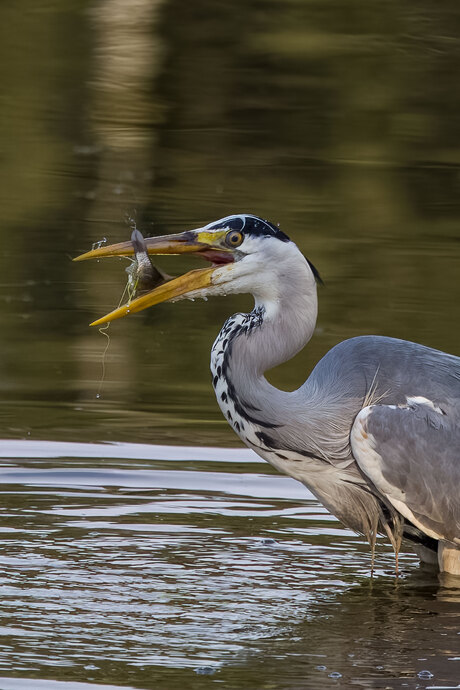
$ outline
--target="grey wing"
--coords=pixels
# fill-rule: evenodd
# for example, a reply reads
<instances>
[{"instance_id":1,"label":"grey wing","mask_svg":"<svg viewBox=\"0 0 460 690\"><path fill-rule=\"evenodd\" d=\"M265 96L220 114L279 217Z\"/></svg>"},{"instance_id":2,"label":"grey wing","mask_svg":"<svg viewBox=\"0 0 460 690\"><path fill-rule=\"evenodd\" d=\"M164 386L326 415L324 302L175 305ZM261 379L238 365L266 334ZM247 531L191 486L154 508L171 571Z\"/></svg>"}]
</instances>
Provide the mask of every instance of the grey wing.
<instances>
[{"instance_id":1,"label":"grey wing","mask_svg":"<svg viewBox=\"0 0 460 690\"><path fill-rule=\"evenodd\" d=\"M460 421L456 415L447 414L435 404L425 398L407 398L407 405L370 405L359 412L352 427L351 440L353 454L360 468L373 484L403 516L428 536L460 544Z\"/></svg>"}]
</instances>

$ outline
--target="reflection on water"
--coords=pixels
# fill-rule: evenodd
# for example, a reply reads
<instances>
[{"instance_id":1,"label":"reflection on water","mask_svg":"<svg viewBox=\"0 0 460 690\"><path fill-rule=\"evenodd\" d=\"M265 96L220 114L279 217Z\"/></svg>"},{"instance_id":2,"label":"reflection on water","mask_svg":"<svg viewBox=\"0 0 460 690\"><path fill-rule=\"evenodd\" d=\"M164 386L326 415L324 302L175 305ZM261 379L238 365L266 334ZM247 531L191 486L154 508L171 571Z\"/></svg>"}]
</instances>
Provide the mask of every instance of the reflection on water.
<instances>
[{"instance_id":1,"label":"reflection on water","mask_svg":"<svg viewBox=\"0 0 460 690\"><path fill-rule=\"evenodd\" d=\"M368 546L333 519L300 484L275 474L250 451L175 449L169 459L167 447L140 447L135 460L135 445L101 446L5 442L0 445L0 453L4 458L0 490L4 507L0 529L0 674L59 679L117 684L139 688L201 687L200 675L213 675L229 687L310 687L352 682L365 687L420 687L454 680L458 671L458 633L459 590L443 587L430 575L418 570L412 555L403 558L403 578L394 581L392 551L383 542L378 545L376 579L369 579L370 556ZM432 674L432 680L418 676L424 670Z\"/></svg>"},{"instance_id":2,"label":"reflection on water","mask_svg":"<svg viewBox=\"0 0 460 690\"><path fill-rule=\"evenodd\" d=\"M251 306L248 297L161 306L111 326L109 347L104 359L106 339L86 325L118 304L125 277L123 260L72 266L70 259L99 239L128 240L132 217L145 235L186 229L240 210L277 221L319 268L328 287L321 291L318 330L305 352L269 375L275 384L289 388L299 385L318 359L339 340L364 333L390 334L458 353L459 178L458 2L402 4L305 0L261 3L249 0L236 11L232 3L170 0L68 0L18 0L0 3L0 74L1 82L0 173L2 261L0 300L0 423L4 439L27 439L31 444L0 443L4 464L0 484L4 506L0 526L0 689L199 688L221 682L227 688L426 688L459 683L458 589L420 570L413 555L404 555L402 579L393 581L393 557L386 543L378 544L377 577L370 582L368 546L330 517L300 485L278 475L245 450L223 451L214 447L238 445L216 405L209 381L208 353L220 325L231 312ZM160 266L173 275L196 266L194 259L164 257ZM50 439L77 445L39 444ZM88 445L103 440L120 445Z\"/></svg>"},{"instance_id":3,"label":"reflection on water","mask_svg":"<svg viewBox=\"0 0 460 690\"><path fill-rule=\"evenodd\" d=\"M458 89L457 82L458 39L453 29L460 10L452 0L438 8L424 2L410 9L351 0L349 11L339 2L272 2L262 13L257 2L247 2L241 17L230 3L195 2L188 5L175 0L86 0L82 3L22 0L0 5L1 25L12 27L0 45L4 127L0 129L0 193L2 197L2 289L0 293L0 327L8 335L0 344L2 398L8 401L2 424L6 436L23 437L29 432L47 439L58 415L58 438L78 440L86 419L85 439L177 441L194 444L193 431L198 421L198 443L229 444L236 442L216 407L208 380L208 350L227 315L252 303L246 297L162 306L112 326L101 399L97 402L106 338L86 328L89 322L117 305L125 279L123 260L73 265L68 260L104 237L112 241L130 238L129 218L134 218L144 234L182 230L237 211L250 211L280 223L320 269L328 288L321 291L318 331L308 349L273 375L274 382L291 388L299 385L317 360L340 339L364 333L376 333L416 340L447 351L457 351L459 199ZM114 436L115 418L125 409L159 419L148 440L145 425L120 439ZM165 257L160 266L173 275L196 266L196 259Z\"/></svg>"}]
</instances>

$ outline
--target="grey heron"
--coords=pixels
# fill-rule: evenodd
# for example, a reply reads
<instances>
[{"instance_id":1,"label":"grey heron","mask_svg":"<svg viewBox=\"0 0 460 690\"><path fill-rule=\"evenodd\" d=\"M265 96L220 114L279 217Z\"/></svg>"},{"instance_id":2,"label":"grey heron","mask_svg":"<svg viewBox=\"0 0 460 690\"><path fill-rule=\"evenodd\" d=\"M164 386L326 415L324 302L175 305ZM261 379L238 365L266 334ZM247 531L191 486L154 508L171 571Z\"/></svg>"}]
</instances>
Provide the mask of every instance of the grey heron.
<instances>
[{"instance_id":1,"label":"grey heron","mask_svg":"<svg viewBox=\"0 0 460 690\"><path fill-rule=\"evenodd\" d=\"M359 336L337 344L318 362L305 382L291 393L279 390L268 382L263 373L294 356L311 339L316 325L318 272L285 233L272 223L250 214L236 214L216 221L198 229L144 240L150 254L198 254L211 262L211 267L196 269L161 285L92 323L97 326L164 301L251 292L256 302L251 313L237 313L226 320L211 350L211 370L215 393L222 412L242 441L277 469L306 485L325 507L353 530L365 535L373 549L378 532L388 535L397 557L403 535L413 541L422 560L437 560L440 570L460 576L460 358L416 343L382 336ZM81 259L134 254L131 242L101 247L76 258Z\"/></svg>"}]
</instances>

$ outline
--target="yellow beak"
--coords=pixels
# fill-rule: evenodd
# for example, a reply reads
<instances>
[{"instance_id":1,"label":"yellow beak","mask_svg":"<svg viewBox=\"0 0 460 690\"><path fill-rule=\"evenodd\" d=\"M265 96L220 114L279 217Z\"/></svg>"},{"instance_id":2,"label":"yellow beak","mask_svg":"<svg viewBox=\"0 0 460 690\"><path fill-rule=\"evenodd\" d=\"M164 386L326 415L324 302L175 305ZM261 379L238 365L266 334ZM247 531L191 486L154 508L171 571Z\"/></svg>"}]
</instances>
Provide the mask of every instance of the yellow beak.
<instances>
[{"instance_id":1,"label":"yellow beak","mask_svg":"<svg viewBox=\"0 0 460 690\"><path fill-rule=\"evenodd\" d=\"M209 245L199 239L200 231L187 231L182 233L148 238L144 240L149 254L165 255L172 254L193 253L209 249ZM99 247L76 257L72 260L77 262L89 259L118 256L132 256L135 252L131 241L127 241L116 244ZM203 233L203 235L210 235L210 233Z\"/></svg>"},{"instance_id":2,"label":"yellow beak","mask_svg":"<svg viewBox=\"0 0 460 690\"><path fill-rule=\"evenodd\" d=\"M193 270L164 284L120 307L90 324L92 326L98 326L123 317L129 314L138 312L149 307L181 296L185 294L211 286L215 266L202 269ZM227 231L210 232L203 230L196 230L173 235L145 238L145 242L148 253L157 255L192 253L201 254L206 257L206 253L212 252L217 253L231 262L232 252L222 243ZM135 254L131 241L96 248L77 257L73 261L80 261L88 259L115 256L129 256Z\"/></svg>"},{"instance_id":3,"label":"yellow beak","mask_svg":"<svg viewBox=\"0 0 460 690\"><path fill-rule=\"evenodd\" d=\"M147 293L118 308L90 324L90 326L99 326L109 322L123 317L131 313L135 313L165 301L176 298L190 292L208 287L212 284L212 275L215 269L215 268L198 269L191 271L162 285Z\"/></svg>"}]
</instances>

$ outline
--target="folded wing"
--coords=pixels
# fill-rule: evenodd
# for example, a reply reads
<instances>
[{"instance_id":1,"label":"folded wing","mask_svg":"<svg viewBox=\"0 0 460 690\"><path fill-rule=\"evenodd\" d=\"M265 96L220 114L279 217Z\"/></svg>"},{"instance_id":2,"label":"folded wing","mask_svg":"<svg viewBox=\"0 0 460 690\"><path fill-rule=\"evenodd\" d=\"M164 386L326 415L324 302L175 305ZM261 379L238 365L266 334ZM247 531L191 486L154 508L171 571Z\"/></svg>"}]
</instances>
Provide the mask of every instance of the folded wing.
<instances>
[{"instance_id":1,"label":"folded wing","mask_svg":"<svg viewBox=\"0 0 460 690\"><path fill-rule=\"evenodd\" d=\"M407 405L371 405L360 411L355 420L351 435L352 450L359 467L374 485L403 516L430 537L449 541L460 546L460 421L456 415L444 410L437 404L425 398L407 398Z\"/></svg>"}]
</instances>

